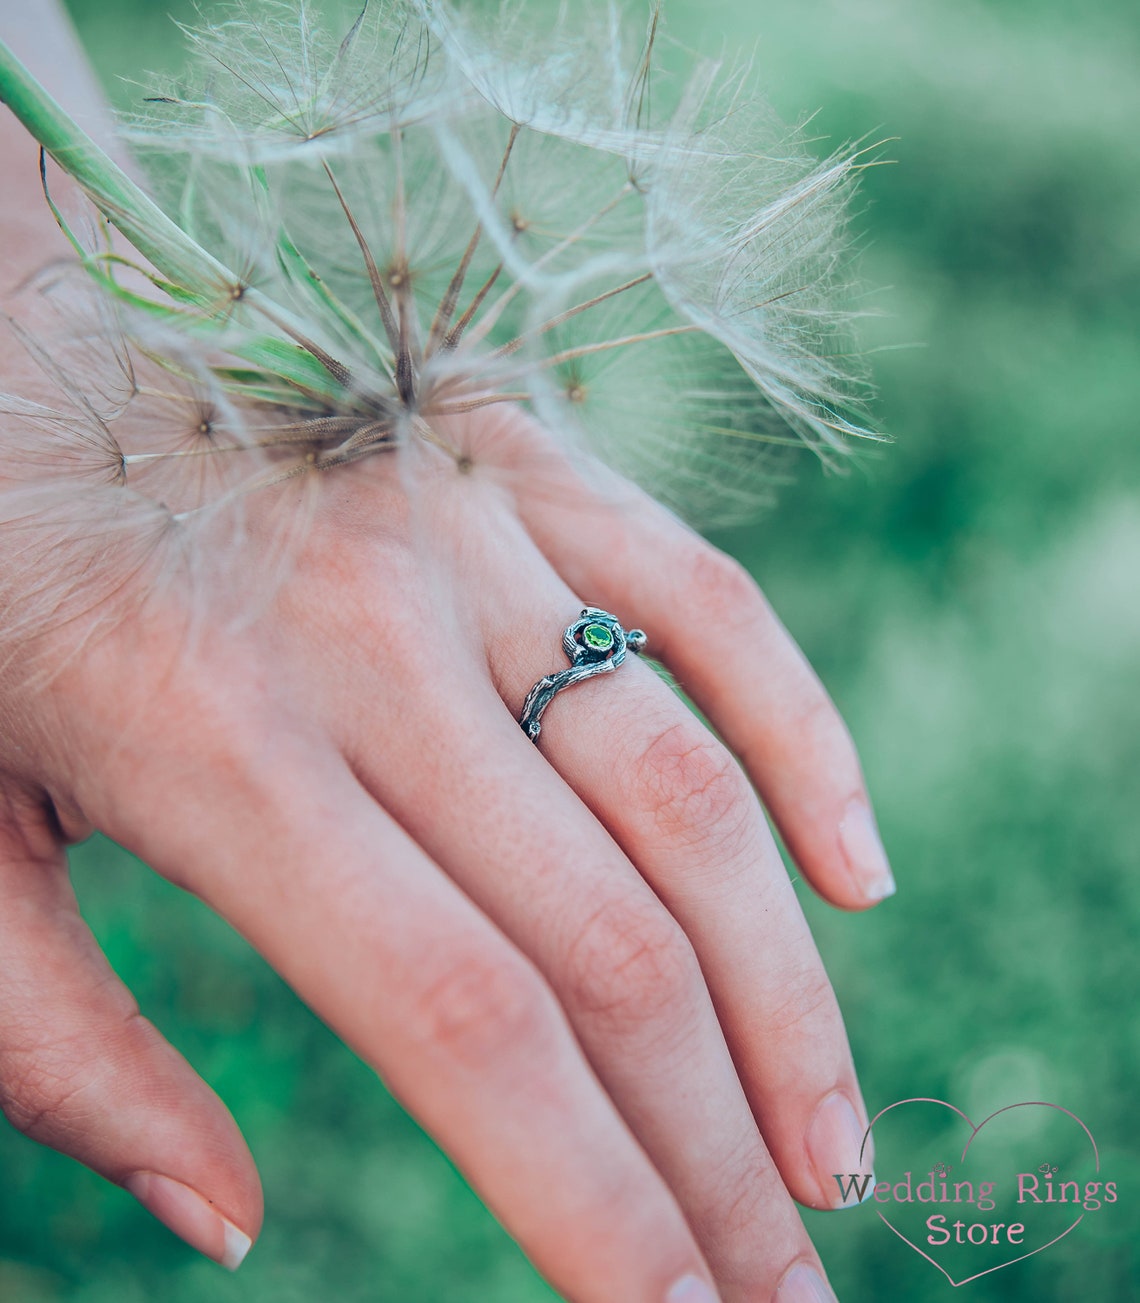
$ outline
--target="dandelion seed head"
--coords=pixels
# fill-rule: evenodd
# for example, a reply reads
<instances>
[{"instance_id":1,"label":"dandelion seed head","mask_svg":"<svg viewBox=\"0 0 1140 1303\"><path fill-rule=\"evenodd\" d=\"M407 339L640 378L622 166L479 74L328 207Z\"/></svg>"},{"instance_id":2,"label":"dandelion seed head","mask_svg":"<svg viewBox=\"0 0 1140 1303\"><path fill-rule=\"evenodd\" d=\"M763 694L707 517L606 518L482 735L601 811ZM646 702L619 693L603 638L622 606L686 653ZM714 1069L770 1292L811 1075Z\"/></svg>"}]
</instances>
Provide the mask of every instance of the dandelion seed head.
<instances>
[{"instance_id":1,"label":"dandelion seed head","mask_svg":"<svg viewBox=\"0 0 1140 1303\"><path fill-rule=\"evenodd\" d=\"M476 455L451 441L455 421L497 404L524 405L565 445L608 463L702 526L744 519L769 500L797 445L839 462L862 435L862 375L849 363L846 217L861 161L852 150L821 159L750 92L747 72L701 63L665 104L651 92L659 12L603 3L561 6L554 18L523 0L506 0L492 15L460 12L442 0L378 0L317 10L298 0L239 0L185 33L193 61L183 79L145 95L124 128L172 225L137 243L146 257L111 252L99 222L76 244L77 266L40 297L48 307L85 278L84 311L54 325L12 327L42 371L46 393L3 400L13 428L0 485L16 485L24 512L38 490L55 528L72 485L77 536L114 563L124 528L152 540L157 520L181 538L242 539L251 494L272 491L298 509L289 537L301 531L312 482L371 456L407 453L419 443L445 452L462 475L475 469ZM86 182L104 223L141 230L131 194ZM92 518L120 493L132 504L100 533Z\"/></svg>"}]
</instances>

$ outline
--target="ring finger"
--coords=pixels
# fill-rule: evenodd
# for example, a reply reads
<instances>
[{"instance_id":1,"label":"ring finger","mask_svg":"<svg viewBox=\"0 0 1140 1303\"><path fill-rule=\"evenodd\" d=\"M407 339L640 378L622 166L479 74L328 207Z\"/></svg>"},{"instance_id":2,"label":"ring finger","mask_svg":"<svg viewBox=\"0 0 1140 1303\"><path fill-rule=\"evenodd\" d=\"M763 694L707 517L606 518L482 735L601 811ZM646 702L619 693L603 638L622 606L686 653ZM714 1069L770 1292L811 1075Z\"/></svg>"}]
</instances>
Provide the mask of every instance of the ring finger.
<instances>
[{"instance_id":1,"label":"ring finger","mask_svg":"<svg viewBox=\"0 0 1140 1303\"><path fill-rule=\"evenodd\" d=\"M758 802L737 762L652 671L631 656L618 672L552 703L540 744L544 755L609 831L692 942L745 1092L788 1188L805 1205L830 1208L843 1204L834 1174L855 1171L867 1122L840 1012L805 919ZM553 659L556 644L549 632L579 614L566 602L517 612L515 636L496 642L496 674L502 695L513 711L521 705L535 667ZM499 614L522 585L500 595Z\"/></svg>"}]
</instances>

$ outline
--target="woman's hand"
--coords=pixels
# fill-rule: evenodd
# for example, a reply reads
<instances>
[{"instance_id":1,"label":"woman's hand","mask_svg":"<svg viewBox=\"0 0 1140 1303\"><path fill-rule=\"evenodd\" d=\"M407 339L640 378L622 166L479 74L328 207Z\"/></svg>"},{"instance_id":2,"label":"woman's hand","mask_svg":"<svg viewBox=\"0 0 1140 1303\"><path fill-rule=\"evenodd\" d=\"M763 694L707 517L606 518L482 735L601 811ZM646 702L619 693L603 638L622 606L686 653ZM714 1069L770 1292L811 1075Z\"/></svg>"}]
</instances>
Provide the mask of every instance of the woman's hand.
<instances>
[{"instance_id":1,"label":"woman's hand","mask_svg":"<svg viewBox=\"0 0 1140 1303\"><path fill-rule=\"evenodd\" d=\"M712 1281L723 1299L825 1299L817 1258L792 1203L836 1205L835 1172L856 1171L865 1117L837 1004L749 779L758 787L805 876L834 904L859 909L892 889L849 735L809 668L745 572L633 489L584 478L523 414L485 409L451 432L469 452L469 463L410 448L253 497L236 569L264 604L240 621L175 578L145 589L143 571L85 619L73 620L27 651L39 691L4 690L0 838L0 1100L16 1126L122 1184L201 1251L236 1266L262 1220L255 1166L226 1108L139 1012L80 921L67 878L63 841L98 827L225 916L376 1071L454 1158L550 1282L574 1300L699 1303ZM560 633L589 604L649 633L648 654L661 658L745 764L738 762L639 658L554 699L536 748L516 722L533 681L564 666ZM282 522L307 518L282 564ZM116 559L92 553L87 583Z\"/></svg>"},{"instance_id":2,"label":"woman's hand","mask_svg":"<svg viewBox=\"0 0 1140 1303\"><path fill-rule=\"evenodd\" d=\"M261 1198L255 1166L226 1108L139 1012L78 917L63 846L97 826L224 915L370 1064L446 1147L549 1280L574 1300L701 1303L712 1284L724 1299L830 1298L790 1196L817 1207L837 1203L833 1172L856 1169L865 1117L835 1000L751 785L755 782L806 878L834 904L859 909L893 889L851 742L832 705L748 576L628 485L580 473L523 414L486 408L450 432L470 453L460 464L419 447L285 484L249 499L246 533L214 601L201 585L219 556L181 570L175 541L135 569L98 541L62 553L43 530L0 528L0 582L5 598L0 694L0 1103L16 1126L122 1184L201 1251L234 1267L260 1228ZM639 658L554 700L536 748L515 722L530 685L564 666L560 633L588 603L648 632L649 644L721 733L744 770ZM7 286L53 257L29 139L6 116L0 125ZM0 0L5 37L89 125L99 101L58 8L37 6L34 26ZM77 598L48 637L13 640L13 622L42 581Z\"/></svg>"}]
</instances>

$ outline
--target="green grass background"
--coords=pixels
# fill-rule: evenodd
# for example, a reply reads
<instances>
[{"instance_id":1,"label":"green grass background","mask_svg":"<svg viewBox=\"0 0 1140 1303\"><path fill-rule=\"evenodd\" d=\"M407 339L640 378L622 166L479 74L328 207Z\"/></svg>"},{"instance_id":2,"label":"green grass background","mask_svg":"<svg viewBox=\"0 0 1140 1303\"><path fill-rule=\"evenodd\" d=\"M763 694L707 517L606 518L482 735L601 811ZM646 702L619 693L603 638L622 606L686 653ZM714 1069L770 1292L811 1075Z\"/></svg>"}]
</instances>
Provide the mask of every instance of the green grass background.
<instances>
[{"instance_id":1,"label":"green grass background","mask_svg":"<svg viewBox=\"0 0 1140 1303\"><path fill-rule=\"evenodd\" d=\"M839 916L800 890L846 1014L871 1111L915 1094L952 1099L975 1117L1024 1098L1057 1101L1086 1120L1122 1196L1050 1251L954 1290L865 1210L808 1219L841 1299L1108 1302L1140 1298L1137 1088L1140 1066L1136 947L1140 929L1140 180L1140 12L1130 0L798 0L794 3L668 0L669 35L706 51L755 45L763 82L788 119L819 109L813 129L832 143L868 134L893 137L893 165L867 174L857 226L866 245L863 271L882 316L868 328L875 356L879 417L898 442L860 472L840 480L806 465L774 515L721 541L749 563L837 699L859 743L899 882L899 895L871 916ZM73 856L80 900L111 961L154 1020L228 1102L250 1142L266 1183L264 1237L234 1278L196 1257L117 1189L7 1130L0 1131L0 1300L21 1303L368 1301L528 1303L553 1297L448 1163L379 1085L226 926L112 846L94 841ZM116 99L116 78L181 62L166 4L142 0L71 0L81 33Z\"/></svg>"}]
</instances>

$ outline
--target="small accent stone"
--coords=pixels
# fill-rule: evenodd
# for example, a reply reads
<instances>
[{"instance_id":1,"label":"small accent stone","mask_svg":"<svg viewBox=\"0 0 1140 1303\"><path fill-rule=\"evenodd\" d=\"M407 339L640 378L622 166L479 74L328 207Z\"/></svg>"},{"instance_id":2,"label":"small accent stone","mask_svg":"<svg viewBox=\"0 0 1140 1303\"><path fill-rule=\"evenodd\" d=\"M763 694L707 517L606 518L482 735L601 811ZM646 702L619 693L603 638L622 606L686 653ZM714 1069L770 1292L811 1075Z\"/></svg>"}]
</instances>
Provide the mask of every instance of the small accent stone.
<instances>
[{"instance_id":1,"label":"small accent stone","mask_svg":"<svg viewBox=\"0 0 1140 1303\"><path fill-rule=\"evenodd\" d=\"M593 623L585 626L582 632L583 641L586 647L594 651L606 651L614 646L615 640L612 630L604 624Z\"/></svg>"}]
</instances>

